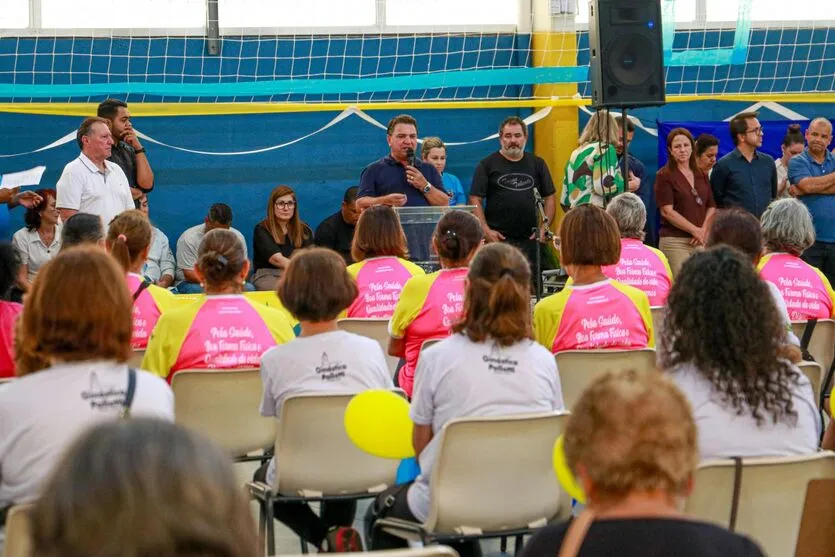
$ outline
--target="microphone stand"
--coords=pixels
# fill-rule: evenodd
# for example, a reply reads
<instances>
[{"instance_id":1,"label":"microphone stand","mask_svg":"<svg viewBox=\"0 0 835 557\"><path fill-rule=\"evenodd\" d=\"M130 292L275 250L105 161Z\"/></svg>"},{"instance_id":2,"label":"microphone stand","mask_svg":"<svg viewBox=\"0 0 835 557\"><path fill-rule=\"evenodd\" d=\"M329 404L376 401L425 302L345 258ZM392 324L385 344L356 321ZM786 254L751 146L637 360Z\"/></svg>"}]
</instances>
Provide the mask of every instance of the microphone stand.
<instances>
[{"instance_id":1,"label":"microphone stand","mask_svg":"<svg viewBox=\"0 0 835 557\"><path fill-rule=\"evenodd\" d=\"M540 226L544 228L544 235L547 240L553 239L553 234L550 230L550 221L545 214L544 201L534 185L533 190L535 205L539 214L541 225L533 227L533 232L535 251L536 291L535 295L537 303L542 297L542 264L541 257L540 234L539 230Z\"/></svg>"}]
</instances>

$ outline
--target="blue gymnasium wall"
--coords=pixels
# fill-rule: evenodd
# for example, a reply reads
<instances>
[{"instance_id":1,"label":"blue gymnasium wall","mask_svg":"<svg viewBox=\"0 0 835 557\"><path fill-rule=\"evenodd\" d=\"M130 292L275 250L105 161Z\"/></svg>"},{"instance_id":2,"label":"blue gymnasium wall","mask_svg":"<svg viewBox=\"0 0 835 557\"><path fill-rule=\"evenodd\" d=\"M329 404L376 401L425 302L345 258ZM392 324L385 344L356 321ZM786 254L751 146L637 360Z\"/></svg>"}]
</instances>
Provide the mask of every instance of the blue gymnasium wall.
<instances>
[{"instance_id":1,"label":"blue gymnasium wall","mask_svg":"<svg viewBox=\"0 0 835 557\"><path fill-rule=\"evenodd\" d=\"M416 71L525 65L529 37L508 35L488 37L417 39L347 38L296 42L296 56L311 54L310 62L289 64L291 42L285 39L258 43L245 40L224 40L223 58L202 57L203 40L160 38L146 40L74 39L0 39L0 83L62 83L80 80L93 83L110 81L143 80L201 81L222 82L236 79L235 74L270 78L309 75L333 78L333 74L376 71L392 76ZM387 153L384 133L353 116L318 135L287 148L256 155L219 157L185 153L145 143L156 175L156 188L151 197L152 217L174 243L184 229L202 220L210 203L228 202L235 212L235 225L250 239L253 227L264 215L268 192L280 182L297 189L302 218L314 226L338 207L344 189L356 183L363 166ZM827 30L753 31L745 65L713 67L669 67L669 94L725 92L794 92L835 89L835 43ZM136 128L164 142L193 149L213 151L240 151L278 144L311 132L330 120L336 113L308 113L140 118L135 121ZM486 109L482 110L414 110L422 136L439 135L447 141L471 141L494 133L499 120L515 112L525 117L531 110ZM33 150L62 136L79 125L78 117L0 114L0 155ZM683 121L722 120L751 103L708 101L676 104L633 112L652 129L657 121ZM0 173L24 169L42 163L48 167L42 185L53 187L65 163L78 155L73 143L35 155L0 159ZM489 98L527 96L530 91L512 85L473 89L441 89L393 93L390 98L425 99L473 97ZM448 170L468 185L477 161L497 148L497 141L450 148ZM674 49L732 46L733 32L705 33L702 44L693 44L696 34L676 33ZM657 139L638 129L631 150L647 164L650 177L657 168ZM806 116L831 115L831 105L788 105ZM388 94L351 95L351 101L386 101ZM587 64L587 36L579 35L579 65ZM130 95L127 102L191 100ZM12 212L10 231L22 226L22 209ZM375 111L370 114L383 123L400 111ZM787 61L803 57L827 62L787 65ZM252 56L256 51L261 60L230 60L230 56ZM263 59L273 52L282 57L281 64ZM50 99L54 101L97 101L101 98ZM343 55L336 66L325 55ZM272 100L301 100L299 96L287 95ZM448 57L444 53L449 49L467 53ZM471 52L480 40L482 55ZM557 181L563 169L551 169ZM233 100L213 97L205 102ZM337 99L320 95L316 101ZM586 92L587 83L580 83L580 92ZM237 101L266 100L237 97ZM536 140L534 125L529 144ZM781 118L765 113L762 119ZM826 76L812 80L807 75Z\"/></svg>"}]
</instances>

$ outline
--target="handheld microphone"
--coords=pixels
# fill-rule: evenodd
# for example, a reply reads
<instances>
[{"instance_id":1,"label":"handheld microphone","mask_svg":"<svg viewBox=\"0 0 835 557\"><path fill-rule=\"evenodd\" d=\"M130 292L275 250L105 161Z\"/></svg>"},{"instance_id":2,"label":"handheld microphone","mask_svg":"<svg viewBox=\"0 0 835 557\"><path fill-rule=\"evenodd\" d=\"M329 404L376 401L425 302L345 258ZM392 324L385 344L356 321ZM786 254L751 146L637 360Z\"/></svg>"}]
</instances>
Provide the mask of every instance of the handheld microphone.
<instances>
[{"instance_id":1,"label":"handheld microphone","mask_svg":"<svg viewBox=\"0 0 835 557\"><path fill-rule=\"evenodd\" d=\"M416 155L415 150L410 147L406 149L406 156L408 164L416 168Z\"/></svg>"}]
</instances>

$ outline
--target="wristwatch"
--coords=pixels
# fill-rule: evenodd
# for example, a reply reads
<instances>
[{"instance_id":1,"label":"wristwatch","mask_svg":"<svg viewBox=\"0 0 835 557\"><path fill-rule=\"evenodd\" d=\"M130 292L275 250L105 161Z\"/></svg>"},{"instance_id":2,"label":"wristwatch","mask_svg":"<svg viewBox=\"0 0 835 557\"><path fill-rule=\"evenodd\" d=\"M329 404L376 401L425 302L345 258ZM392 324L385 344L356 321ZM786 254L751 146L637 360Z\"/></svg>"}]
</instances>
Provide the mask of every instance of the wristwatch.
<instances>
[{"instance_id":1,"label":"wristwatch","mask_svg":"<svg viewBox=\"0 0 835 557\"><path fill-rule=\"evenodd\" d=\"M422 190L423 194L428 194L431 190L431 185L427 183L427 184Z\"/></svg>"},{"instance_id":2,"label":"wristwatch","mask_svg":"<svg viewBox=\"0 0 835 557\"><path fill-rule=\"evenodd\" d=\"M134 151L135 154L141 154L146 152L146 149L143 147L139 149Z\"/></svg>"}]
</instances>

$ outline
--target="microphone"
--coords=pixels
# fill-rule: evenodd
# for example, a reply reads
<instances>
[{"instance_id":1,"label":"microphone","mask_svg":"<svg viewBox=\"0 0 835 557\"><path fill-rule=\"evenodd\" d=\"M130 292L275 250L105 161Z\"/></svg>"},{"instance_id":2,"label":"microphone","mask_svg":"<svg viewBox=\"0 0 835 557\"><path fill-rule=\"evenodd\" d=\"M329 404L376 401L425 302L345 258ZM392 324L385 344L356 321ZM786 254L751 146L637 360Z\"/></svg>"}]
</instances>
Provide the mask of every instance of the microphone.
<instances>
[{"instance_id":1,"label":"microphone","mask_svg":"<svg viewBox=\"0 0 835 557\"><path fill-rule=\"evenodd\" d=\"M416 163L416 154L414 149L410 147L406 149L406 155L407 161L409 165L414 167L417 168Z\"/></svg>"}]
</instances>

